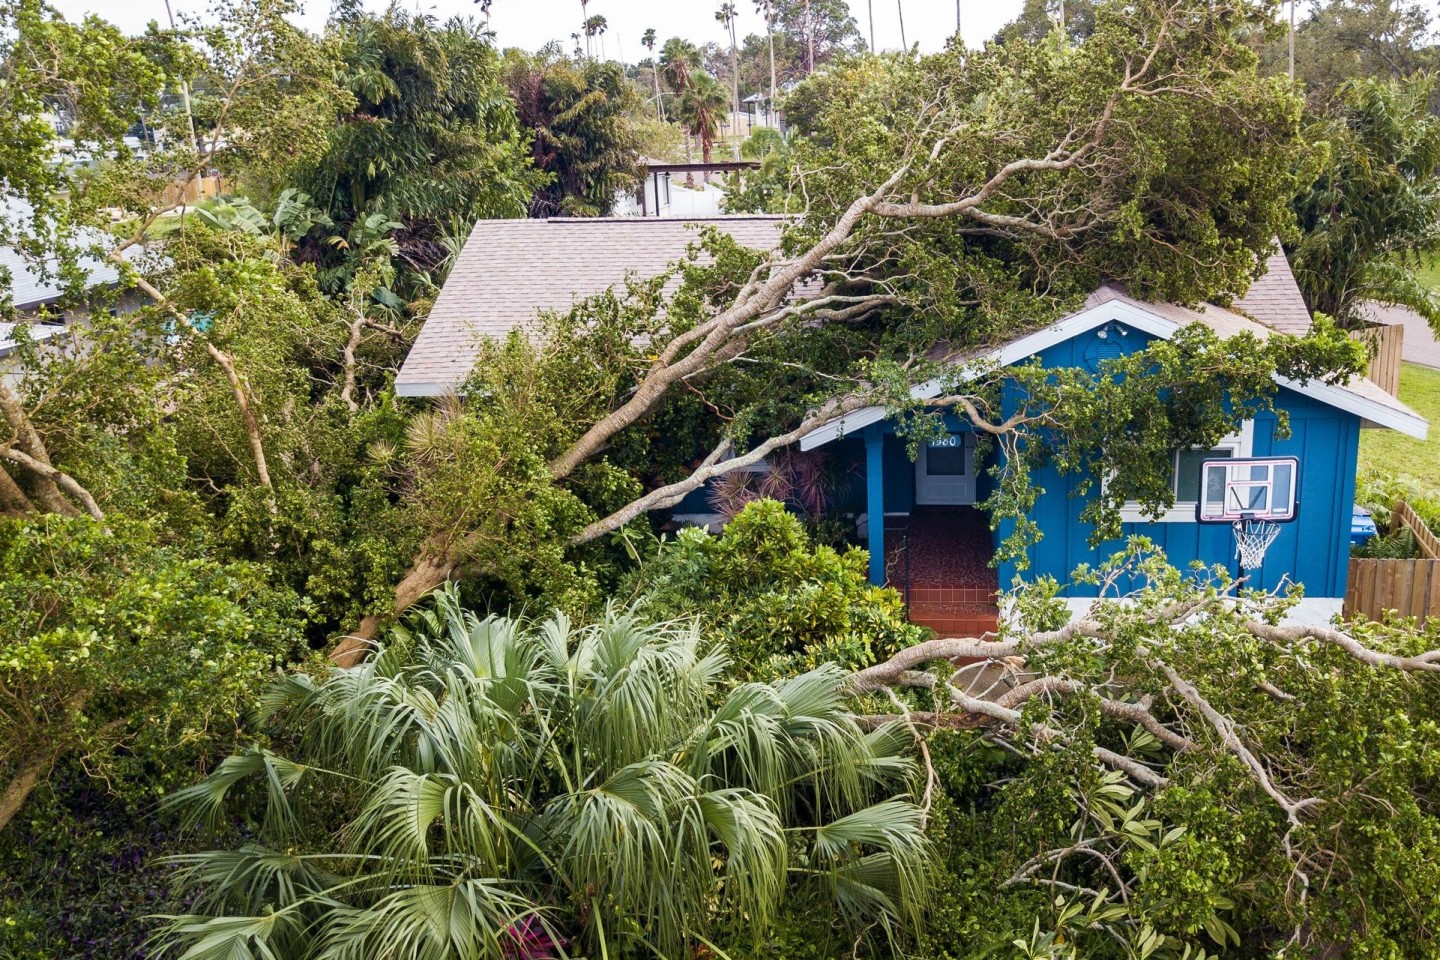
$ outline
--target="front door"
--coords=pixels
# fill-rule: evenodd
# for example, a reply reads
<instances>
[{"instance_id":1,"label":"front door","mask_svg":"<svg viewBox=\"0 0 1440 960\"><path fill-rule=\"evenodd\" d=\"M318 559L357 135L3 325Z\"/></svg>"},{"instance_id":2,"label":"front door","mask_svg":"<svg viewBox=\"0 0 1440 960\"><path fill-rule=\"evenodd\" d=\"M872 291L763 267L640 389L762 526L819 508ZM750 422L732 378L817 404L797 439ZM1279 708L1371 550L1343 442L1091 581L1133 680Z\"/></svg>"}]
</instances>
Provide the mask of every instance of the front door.
<instances>
[{"instance_id":1,"label":"front door","mask_svg":"<svg viewBox=\"0 0 1440 960\"><path fill-rule=\"evenodd\" d=\"M949 435L921 446L916 466L916 504L921 505L973 505L976 498L976 485L974 471L974 435L968 432Z\"/></svg>"}]
</instances>

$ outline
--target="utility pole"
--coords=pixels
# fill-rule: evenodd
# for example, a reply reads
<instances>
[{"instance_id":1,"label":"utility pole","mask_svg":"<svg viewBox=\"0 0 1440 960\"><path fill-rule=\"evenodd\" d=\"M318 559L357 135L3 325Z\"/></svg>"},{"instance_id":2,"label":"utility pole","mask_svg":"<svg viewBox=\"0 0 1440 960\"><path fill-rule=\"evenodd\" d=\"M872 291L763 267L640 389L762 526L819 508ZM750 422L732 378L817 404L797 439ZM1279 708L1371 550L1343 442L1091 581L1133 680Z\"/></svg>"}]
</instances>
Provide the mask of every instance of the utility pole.
<instances>
[{"instance_id":1,"label":"utility pole","mask_svg":"<svg viewBox=\"0 0 1440 960\"><path fill-rule=\"evenodd\" d=\"M875 29L873 9L873 0L867 0L867 5L870 39L870 50L872 54L877 52L875 41Z\"/></svg>"},{"instance_id":2,"label":"utility pole","mask_svg":"<svg viewBox=\"0 0 1440 960\"><path fill-rule=\"evenodd\" d=\"M181 85L183 104L187 120L190 144L193 151L198 155L198 142L191 105L190 88L187 80L182 80ZM171 31L175 31L176 27L170 0L164 0ZM1293 75L1293 56L1292 58L1292 77Z\"/></svg>"},{"instance_id":3,"label":"utility pole","mask_svg":"<svg viewBox=\"0 0 1440 960\"><path fill-rule=\"evenodd\" d=\"M961 31L961 0L956 0L956 35L958 44L963 48L963 37Z\"/></svg>"},{"instance_id":4,"label":"utility pole","mask_svg":"<svg viewBox=\"0 0 1440 960\"><path fill-rule=\"evenodd\" d=\"M907 53L909 52L909 47L906 40L903 16L903 0L897 0L897 11L899 18L899 25L902 44L902 50Z\"/></svg>"}]
</instances>

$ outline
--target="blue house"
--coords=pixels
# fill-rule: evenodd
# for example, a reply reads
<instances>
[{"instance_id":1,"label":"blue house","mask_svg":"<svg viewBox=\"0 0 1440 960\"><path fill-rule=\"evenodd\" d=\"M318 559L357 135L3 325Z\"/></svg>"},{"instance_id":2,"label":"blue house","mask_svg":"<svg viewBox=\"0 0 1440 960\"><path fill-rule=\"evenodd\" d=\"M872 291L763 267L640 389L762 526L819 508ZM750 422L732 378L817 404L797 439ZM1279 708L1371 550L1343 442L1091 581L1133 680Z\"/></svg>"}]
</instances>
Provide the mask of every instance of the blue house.
<instances>
[{"instance_id":1,"label":"blue house","mask_svg":"<svg viewBox=\"0 0 1440 960\"><path fill-rule=\"evenodd\" d=\"M1030 549L1024 573L1013 563L993 563L998 545L1011 531L978 509L990 492L989 464L976 455L976 437L958 418L950 421L951 435L919 450L915 461L882 407L851 412L803 437L802 450L825 450L853 480L851 492L834 508L853 521L857 537L870 548L870 579L904 590L914 619L943 630L989 629L996 623L995 594L1018 576L1051 575L1064 584L1076 566L1106 559L1122 545L1118 541L1091 545L1092 529L1079 518L1085 502L1072 494L1082 479L1047 470L1033 479L1045 490L1032 512L1043 538ZM718 227L743 245L766 250L777 244L787 219L773 216L731 216L698 221L640 218L479 221L462 251L395 383L401 396L434 397L459 387L473 366L480 341L522 327L543 310L565 310L578 299L621 285L627 276L652 277L683 256L701 224ZM1207 459L1293 456L1297 461L1300 509L1294 522L1282 526L1260 569L1248 572L1251 582L1272 589L1286 578L1304 585L1311 619L1337 612L1345 592L1350 528L1360 430L1370 428L1394 429L1423 439L1427 421L1372 382L1358 378L1345 386L1279 381L1276 405L1289 413L1291 434L1280 440L1273 415L1259 416L1209 450L1177 450L1171 465L1177 505L1160 517L1146 516L1137 506L1124 511L1124 533L1149 536L1177 567L1195 560L1234 567L1235 546L1230 526L1196 523L1200 464ZM1089 369L1199 322L1226 338L1246 331L1260 337L1308 331L1311 320L1283 254L1269 257L1263 274L1229 309L1206 304L1195 309L1135 300L1116 288L1102 287L1076 312L1023 337L993 347L984 358L1002 366L1037 360L1044 366ZM713 525L722 519L699 490L673 511L675 521ZM913 391L921 400L937 397L941 385L927 382Z\"/></svg>"},{"instance_id":2,"label":"blue house","mask_svg":"<svg viewBox=\"0 0 1440 960\"><path fill-rule=\"evenodd\" d=\"M990 493L989 463L976 456L976 434L960 419L946 415L951 436L923 446L912 462L904 439L882 407L869 407L813 431L800 442L803 450L829 449L863 481L863 504L852 504L871 557L870 579L905 590L914 619L942 630L979 630L993 626L995 610L991 596L1016 578L1049 575L1066 584L1077 565L1099 563L1122 547L1123 539L1091 545L1094 529L1079 517L1086 501L1074 494L1082 478L1046 467L1033 479L1043 490L1031 515L1043 538L1028 550L1026 570L1013 561L988 563L1014 524L1002 521L995 529L976 506ZM1230 525L1197 523L1201 463L1207 459L1293 456L1299 462L1296 521L1282 525L1259 570L1247 571L1251 584L1273 589L1285 579L1302 584L1314 614L1337 612L1345 593L1360 430L1385 427L1424 439L1427 421L1375 384L1358 378L1342 386L1279 380L1275 406L1289 412L1290 435L1277 438L1275 415L1261 414L1208 450L1177 450L1171 464L1175 506L1157 517L1148 515L1137 505L1122 510L1123 536L1146 535L1179 567L1195 560L1235 568L1235 543ZM1037 361L1044 367L1077 367L1097 372L1104 360L1137 351L1156 339L1167 339L1190 323L1205 324L1223 338L1246 332L1265 338L1277 330L1240 311L1208 305L1195 309L1138 301L1107 285L1090 296L1083 308L1040 330L991 350L984 358L1001 366ZM1302 313L1286 310L1291 332L1303 332L1309 321L1282 257L1258 292L1271 298L1260 311L1276 315L1284 300L1272 295L1289 287ZM916 399L936 398L941 386L935 381L913 389ZM1094 596L1094 586L1067 586L1070 597Z\"/></svg>"}]
</instances>

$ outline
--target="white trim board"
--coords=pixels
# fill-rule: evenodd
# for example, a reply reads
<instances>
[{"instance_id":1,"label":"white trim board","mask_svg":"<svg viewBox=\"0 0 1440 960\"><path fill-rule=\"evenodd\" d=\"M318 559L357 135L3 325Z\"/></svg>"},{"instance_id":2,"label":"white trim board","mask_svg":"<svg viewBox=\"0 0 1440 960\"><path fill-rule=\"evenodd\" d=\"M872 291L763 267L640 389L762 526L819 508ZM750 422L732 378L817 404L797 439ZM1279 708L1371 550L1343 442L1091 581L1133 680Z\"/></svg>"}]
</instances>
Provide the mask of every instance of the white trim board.
<instances>
[{"instance_id":1,"label":"white trim board","mask_svg":"<svg viewBox=\"0 0 1440 960\"><path fill-rule=\"evenodd\" d=\"M1121 300L1111 300L1078 312L1058 322L966 362L985 361L1003 367L1028 359L1048 348L1114 321L1165 340L1171 339L1184 325ZM1417 439L1425 439L1429 423L1422 418L1382 404L1340 386L1313 381L1303 384L1277 375L1274 379L1278 385ZM886 412L883 406L870 406L846 415L811 432L800 440L800 450L811 450L886 418ZM941 381L936 378L911 389L911 396L919 401L933 399L940 395Z\"/></svg>"}]
</instances>

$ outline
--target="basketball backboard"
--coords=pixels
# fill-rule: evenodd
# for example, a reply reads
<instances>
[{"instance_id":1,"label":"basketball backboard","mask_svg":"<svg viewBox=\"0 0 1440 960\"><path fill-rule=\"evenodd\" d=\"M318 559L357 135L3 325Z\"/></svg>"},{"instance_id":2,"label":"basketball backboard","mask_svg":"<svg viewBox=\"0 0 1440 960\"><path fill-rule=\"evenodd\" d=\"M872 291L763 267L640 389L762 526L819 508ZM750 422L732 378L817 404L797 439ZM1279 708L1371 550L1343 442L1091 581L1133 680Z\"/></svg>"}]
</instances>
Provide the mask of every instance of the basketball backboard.
<instances>
[{"instance_id":1,"label":"basketball backboard","mask_svg":"<svg viewBox=\"0 0 1440 960\"><path fill-rule=\"evenodd\" d=\"M1258 457L1204 460L1201 465L1200 491L1196 511L1196 521L1203 523L1234 523L1238 521L1258 521L1284 523L1294 520L1298 509L1298 459L1294 457Z\"/></svg>"}]
</instances>

